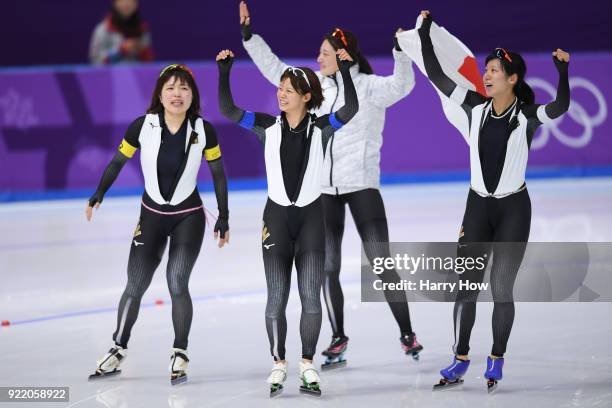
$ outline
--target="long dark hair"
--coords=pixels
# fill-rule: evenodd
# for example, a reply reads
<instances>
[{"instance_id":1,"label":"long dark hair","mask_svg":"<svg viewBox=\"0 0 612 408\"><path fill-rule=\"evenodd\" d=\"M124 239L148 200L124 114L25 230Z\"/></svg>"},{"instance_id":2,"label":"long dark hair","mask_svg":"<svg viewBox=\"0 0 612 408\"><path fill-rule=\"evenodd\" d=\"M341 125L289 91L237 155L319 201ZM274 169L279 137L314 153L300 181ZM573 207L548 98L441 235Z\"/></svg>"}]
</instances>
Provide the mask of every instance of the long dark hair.
<instances>
[{"instance_id":1,"label":"long dark hair","mask_svg":"<svg viewBox=\"0 0 612 408\"><path fill-rule=\"evenodd\" d=\"M496 48L486 59L486 63L493 59L499 59L503 71L509 76L516 74L518 78L513 90L518 100L526 104L533 104L535 100L535 96L533 90L525 81L525 77L527 69L524 60L520 54L513 52L509 52L501 48Z\"/></svg>"},{"instance_id":2,"label":"long dark hair","mask_svg":"<svg viewBox=\"0 0 612 408\"><path fill-rule=\"evenodd\" d=\"M140 37L145 30L145 24L141 21L138 8L132 15L126 18L121 15L117 12L115 8L115 4L116 0L112 0L112 3L110 17L112 25L127 38Z\"/></svg>"},{"instance_id":3,"label":"long dark hair","mask_svg":"<svg viewBox=\"0 0 612 408\"><path fill-rule=\"evenodd\" d=\"M164 68L161 72L155 86L147 113L152 113L157 114L163 112L164 108L160 99L163 86L173 77L182 84L186 84L192 89L192 102L187 111L187 117L191 120L197 119L200 115L200 93L192 73L186 66L179 64L173 64Z\"/></svg>"},{"instance_id":4,"label":"long dark hair","mask_svg":"<svg viewBox=\"0 0 612 408\"><path fill-rule=\"evenodd\" d=\"M353 65L358 62L359 66L359 72L367 74L373 74L374 72L366 57L360 51L357 37L352 32L343 30L338 28L327 34L325 37L336 51L339 49L344 48L354 60Z\"/></svg>"},{"instance_id":5,"label":"long dark hair","mask_svg":"<svg viewBox=\"0 0 612 408\"><path fill-rule=\"evenodd\" d=\"M319 79L312 69L305 67L290 67L285 70L282 75L280 80L281 84L286 78L289 78L292 86L300 95L305 95L310 92L311 98L306 104L307 110L316 109L320 107L324 99ZM300 71L306 74L308 81L308 83L303 77Z\"/></svg>"}]
</instances>

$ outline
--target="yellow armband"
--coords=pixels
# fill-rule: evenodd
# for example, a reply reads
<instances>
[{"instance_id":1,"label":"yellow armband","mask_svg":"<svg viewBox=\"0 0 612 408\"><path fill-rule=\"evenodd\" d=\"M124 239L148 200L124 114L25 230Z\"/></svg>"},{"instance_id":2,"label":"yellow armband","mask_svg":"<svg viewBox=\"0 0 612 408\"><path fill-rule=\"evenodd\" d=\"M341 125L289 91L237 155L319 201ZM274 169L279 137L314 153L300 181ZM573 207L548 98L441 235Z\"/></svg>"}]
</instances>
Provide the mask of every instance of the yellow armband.
<instances>
[{"instance_id":1,"label":"yellow armband","mask_svg":"<svg viewBox=\"0 0 612 408\"><path fill-rule=\"evenodd\" d=\"M221 157L221 152L220 147L221 146L217 145L209 149L205 149L204 152L205 159L208 161L212 161L217 159Z\"/></svg>"},{"instance_id":2,"label":"yellow armband","mask_svg":"<svg viewBox=\"0 0 612 408\"><path fill-rule=\"evenodd\" d=\"M130 145L124 138L118 148L119 151L127 157L132 158L137 148L131 145Z\"/></svg>"}]
</instances>

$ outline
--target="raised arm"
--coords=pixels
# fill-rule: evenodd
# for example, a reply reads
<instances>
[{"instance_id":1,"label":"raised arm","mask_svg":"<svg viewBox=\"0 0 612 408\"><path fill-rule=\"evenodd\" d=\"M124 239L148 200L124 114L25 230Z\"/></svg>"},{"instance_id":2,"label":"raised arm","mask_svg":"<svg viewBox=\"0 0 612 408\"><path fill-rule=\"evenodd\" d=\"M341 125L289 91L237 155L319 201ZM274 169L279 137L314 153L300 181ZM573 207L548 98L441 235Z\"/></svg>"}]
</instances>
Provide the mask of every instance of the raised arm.
<instances>
[{"instance_id":1,"label":"raised arm","mask_svg":"<svg viewBox=\"0 0 612 408\"><path fill-rule=\"evenodd\" d=\"M241 1L240 6L240 18L241 30L243 41L243 45L248 54L264 77L275 86L278 86L282 74L289 66L280 60L272 51L266 42L259 35L251 33L251 14L247 7L246 2Z\"/></svg>"},{"instance_id":2,"label":"raised arm","mask_svg":"<svg viewBox=\"0 0 612 408\"><path fill-rule=\"evenodd\" d=\"M568 70L570 55L561 49L557 49L553 54L553 60L559 75L556 97L554 101L544 105L536 104L527 106L522 110L527 118L536 118L541 123L549 122L559 117L569 109L570 101L570 91L568 75Z\"/></svg>"},{"instance_id":3,"label":"raised arm","mask_svg":"<svg viewBox=\"0 0 612 408\"><path fill-rule=\"evenodd\" d=\"M346 50L342 49L338 51L336 56L339 69L343 79L345 104L338 110L330 114L324 115L317 119L316 125L322 129L323 143L323 148L325 152L327 144L334 132L350 121L356 114L359 108L359 103L353 81L350 72L350 67L352 59Z\"/></svg>"},{"instance_id":4,"label":"raised arm","mask_svg":"<svg viewBox=\"0 0 612 408\"><path fill-rule=\"evenodd\" d=\"M219 81L218 94L219 108L221 113L230 120L234 122L239 123L243 116L245 111L235 105L232 94L230 84L230 76L231 68L233 63L234 55L230 50L223 50L217 55L216 59L219 71Z\"/></svg>"},{"instance_id":5,"label":"raised arm","mask_svg":"<svg viewBox=\"0 0 612 408\"><path fill-rule=\"evenodd\" d=\"M408 55L403 52L397 40L397 34L403 32L399 28L394 37L394 46L393 51L394 65L393 74L389 76L381 76L373 75L369 76L371 80L369 88L369 92L372 102L379 106L388 107L392 105L410 93L413 89L415 85L415 77L412 65L412 61Z\"/></svg>"},{"instance_id":6,"label":"raised arm","mask_svg":"<svg viewBox=\"0 0 612 408\"><path fill-rule=\"evenodd\" d=\"M441 92L452 100L460 105L466 105L470 108L485 102L486 98L478 93L459 86L450 78L445 74L435 54L433 44L430 35L430 31L432 19L428 11L422 11L423 21L421 26L418 31L421 42L422 51L424 66L428 77Z\"/></svg>"},{"instance_id":7,"label":"raised arm","mask_svg":"<svg viewBox=\"0 0 612 408\"><path fill-rule=\"evenodd\" d=\"M339 121L343 124L345 124L353 118L358 111L359 107L359 103L353 81L350 72L351 59L348 53L344 49L340 49L337 54L336 57L339 69L341 73L344 85L344 98L345 102L344 106L332 114Z\"/></svg>"},{"instance_id":8,"label":"raised arm","mask_svg":"<svg viewBox=\"0 0 612 408\"><path fill-rule=\"evenodd\" d=\"M230 74L234 56L233 52L229 50L221 50L216 58L219 70L219 87L218 91L219 107L221 113L230 120L238 124L242 127L255 132L262 143L265 143L265 129L275 122L275 117L262 113L257 113L243 110L235 105L231 91L230 82Z\"/></svg>"},{"instance_id":9,"label":"raised arm","mask_svg":"<svg viewBox=\"0 0 612 408\"><path fill-rule=\"evenodd\" d=\"M94 206L97 210L103 200L104 196L116 179L127 161L133 156L135 152L140 146L138 140L139 134L144 122L144 115L134 121L129 127L124 138L118 148L118 150L105 169L96 190L89 200L86 209L86 217L89 222L91 220Z\"/></svg>"}]
</instances>

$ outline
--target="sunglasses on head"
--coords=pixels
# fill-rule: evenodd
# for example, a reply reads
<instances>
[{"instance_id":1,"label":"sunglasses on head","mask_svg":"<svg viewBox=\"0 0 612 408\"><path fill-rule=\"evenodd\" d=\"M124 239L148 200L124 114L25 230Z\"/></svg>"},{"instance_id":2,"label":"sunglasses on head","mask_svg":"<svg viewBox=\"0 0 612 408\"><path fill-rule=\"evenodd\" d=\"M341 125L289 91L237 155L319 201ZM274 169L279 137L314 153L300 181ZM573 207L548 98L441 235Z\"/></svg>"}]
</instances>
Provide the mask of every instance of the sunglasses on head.
<instances>
[{"instance_id":1,"label":"sunglasses on head","mask_svg":"<svg viewBox=\"0 0 612 408\"><path fill-rule=\"evenodd\" d=\"M494 51L495 56L500 59L505 59L509 62L512 63L512 59L507 51L503 48L496 48Z\"/></svg>"},{"instance_id":2,"label":"sunglasses on head","mask_svg":"<svg viewBox=\"0 0 612 408\"><path fill-rule=\"evenodd\" d=\"M306 81L307 84L309 89L311 89L311 87L310 83L306 74L302 69L295 67L290 67L286 69L288 70L287 71L294 75L294 76L302 78Z\"/></svg>"},{"instance_id":3,"label":"sunglasses on head","mask_svg":"<svg viewBox=\"0 0 612 408\"><path fill-rule=\"evenodd\" d=\"M161 78L167 71L174 70L182 70L188 73L193 79L193 74L191 70L187 67L181 64L173 64L166 66L161 72L159 76Z\"/></svg>"},{"instance_id":4,"label":"sunglasses on head","mask_svg":"<svg viewBox=\"0 0 612 408\"><path fill-rule=\"evenodd\" d=\"M339 40L343 43L345 47L348 47L348 44L345 36L343 31L339 28L336 28L334 32L330 35L333 37Z\"/></svg>"}]
</instances>

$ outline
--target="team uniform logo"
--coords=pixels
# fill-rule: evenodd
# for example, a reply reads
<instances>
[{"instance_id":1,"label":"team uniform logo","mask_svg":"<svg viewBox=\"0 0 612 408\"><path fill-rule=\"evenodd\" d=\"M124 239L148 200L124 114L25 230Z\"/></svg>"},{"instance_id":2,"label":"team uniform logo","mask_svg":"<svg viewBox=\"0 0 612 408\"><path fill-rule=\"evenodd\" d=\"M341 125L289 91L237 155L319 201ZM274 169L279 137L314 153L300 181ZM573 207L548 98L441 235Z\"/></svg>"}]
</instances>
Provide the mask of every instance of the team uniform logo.
<instances>
[{"instance_id":1,"label":"team uniform logo","mask_svg":"<svg viewBox=\"0 0 612 408\"><path fill-rule=\"evenodd\" d=\"M133 238L134 236L134 238L140 236L142 232L141 231L140 224L138 224L134 232Z\"/></svg>"},{"instance_id":2,"label":"team uniform logo","mask_svg":"<svg viewBox=\"0 0 612 408\"><path fill-rule=\"evenodd\" d=\"M264 225L263 227L262 234L262 243L263 245L266 249L267 250L271 247L275 245L275 243L267 244L265 244L265 242L270 236L271 235L267 228L268 227Z\"/></svg>"}]
</instances>

